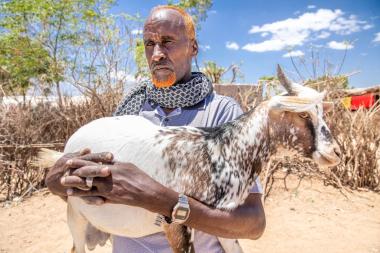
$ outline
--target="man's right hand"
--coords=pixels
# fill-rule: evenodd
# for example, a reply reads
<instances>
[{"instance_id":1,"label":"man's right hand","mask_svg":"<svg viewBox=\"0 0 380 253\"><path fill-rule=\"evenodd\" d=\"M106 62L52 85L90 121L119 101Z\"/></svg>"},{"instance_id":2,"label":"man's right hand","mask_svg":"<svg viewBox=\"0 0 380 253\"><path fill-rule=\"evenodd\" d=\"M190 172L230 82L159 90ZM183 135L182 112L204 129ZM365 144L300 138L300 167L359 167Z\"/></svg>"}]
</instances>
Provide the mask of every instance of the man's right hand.
<instances>
[{"instance_id":1,"label":"man's right hand","mask_svg":"<svg viewBox=\"0 0 380 253\"><path fill-rule=\"evenodd\" d=\"M72 186L64 186L70 183L76 182L79 184L85 184L83 178L75 176L68 176L67 171L70 174L75 170L83 166L98 165L101 163L107 164L112 163L113 158L112 154L108 152L98 153L91 153L90 149L85 148L79 152L66 154L57 161L53 167L51 167L46 177L45 182L48 188L52 193L63 197L68 196L66 192L68 188L72 188ZM66 179L70 180L70 182L65 182ZM71 161L75 160L75 163ZM74 166L71 164L76 164Z\"/></svg>"}]
</instances>

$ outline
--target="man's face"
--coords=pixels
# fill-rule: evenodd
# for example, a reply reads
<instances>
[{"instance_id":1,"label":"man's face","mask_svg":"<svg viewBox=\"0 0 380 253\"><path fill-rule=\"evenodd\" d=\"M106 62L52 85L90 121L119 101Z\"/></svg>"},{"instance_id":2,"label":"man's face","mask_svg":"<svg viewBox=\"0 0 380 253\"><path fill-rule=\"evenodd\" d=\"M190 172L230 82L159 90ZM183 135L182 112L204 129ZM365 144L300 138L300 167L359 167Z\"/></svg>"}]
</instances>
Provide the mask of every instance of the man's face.
<instances>
[{"instance_id":1,"label":"man's face","mask_svg":"<svg viewBox=\"0 0 380 253\"><path fill-rule=\"evenodd\" d=\"M174 10L168 9L161 9L153 12L148 18L144 26L144 38L145 52L151 73L154 85L159 88L168 87L180 81L188 81L191 76L191 63L192 57L196 55L198 50L196 41L188 39L184 22L181 14Z\"/></svg>"}]
</instances>

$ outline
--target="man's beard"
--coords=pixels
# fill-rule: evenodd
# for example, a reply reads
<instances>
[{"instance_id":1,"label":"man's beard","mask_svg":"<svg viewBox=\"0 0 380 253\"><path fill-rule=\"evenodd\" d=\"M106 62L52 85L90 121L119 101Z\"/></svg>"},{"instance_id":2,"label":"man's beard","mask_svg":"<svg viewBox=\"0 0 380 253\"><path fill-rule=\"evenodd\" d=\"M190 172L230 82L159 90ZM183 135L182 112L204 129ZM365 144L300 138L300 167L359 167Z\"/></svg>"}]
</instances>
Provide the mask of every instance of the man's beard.
<instances>
[{"instance_id":1,"label":"man's beard","mask_svg":"<svg viewBox=\"0 0 380 253\"><path fill-rule=\"evenodd\" d=\"M167 88L175 84L176 80L176 74L173 72L171 72L167 78L162 80L155 77L155 75L152 75L152 82L156 88Z\"/></svg>"}]
</instances>

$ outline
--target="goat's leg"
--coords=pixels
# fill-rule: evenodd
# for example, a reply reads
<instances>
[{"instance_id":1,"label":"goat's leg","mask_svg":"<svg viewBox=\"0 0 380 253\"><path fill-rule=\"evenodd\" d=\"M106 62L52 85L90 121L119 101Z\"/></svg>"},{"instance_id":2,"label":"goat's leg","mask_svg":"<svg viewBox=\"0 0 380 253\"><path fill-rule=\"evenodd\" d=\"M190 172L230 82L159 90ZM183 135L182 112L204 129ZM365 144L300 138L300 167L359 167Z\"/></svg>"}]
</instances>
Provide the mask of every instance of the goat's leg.
<instances>
[{"instance_id":1,"label":"goat's leg","mask_svg":"<svg viewBox=\"0 0 380 253\"><path fill-rule=\"evenodd\" d=\"M86 253L85 249L86 237L86 229L88 224L89 224L87 220L77 211L73 209L71 205L68 201L67 210L67 220L69 228L73 238L73 247L71 251L73 253Z\"/></svg>"},{"instance_id":2,"label":"goat's leg","mask_svg":"<svg viewBox=\"0 0 380 253\"><path fill-rule=\"evenodd\" d=\"M218 239L222 247L225 252L226 253L244 253L238 241L239 240L233 239L229 239L218 237Z\"/></svg>"},{"instance_id":3,"label":"goat's leg","mask_svg":"<svg viewBox=\"0 0 380 253\"><path fill-rule=\"evenodd\" d=\"M88 224L86 230L86 239L85 239L87 247L90 251L95 249L95 248L97 245L104 246L109 238L110 236L110 234L104 232L99 230L93 226L89 223Z\"/></svg>"},{"instance_id":4,"label":"goat's leg","mask_svg":"<svg viewBox=\"0 0 380 253\"><path fill-rule=\"evenodd\" d=\"M173 223L171 224L165 224L164 226L164 230L169 243L174 253L195 253L194 248L193 242L191 240L191 229L183 225Z\"/></svg>"}]
</instances>

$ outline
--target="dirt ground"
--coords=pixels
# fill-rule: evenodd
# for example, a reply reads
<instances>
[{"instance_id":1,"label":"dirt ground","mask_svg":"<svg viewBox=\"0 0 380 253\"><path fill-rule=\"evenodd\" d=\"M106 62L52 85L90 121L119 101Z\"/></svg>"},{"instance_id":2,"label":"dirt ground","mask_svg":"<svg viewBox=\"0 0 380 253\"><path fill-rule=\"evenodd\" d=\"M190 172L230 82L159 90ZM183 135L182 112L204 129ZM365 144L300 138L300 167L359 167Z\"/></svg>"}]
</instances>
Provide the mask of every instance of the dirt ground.
<instances>
[{"instance_id":1,"label":"dirt ground","mask_svg":"<svg viewBox=\"0 0 380 253\"><path fill-rule=\"evenodd\" d=\"M356 253L380 253L380 194L363 191L348 195L349 199L343 196L338 190L328 186L324 186L322 182L318 180L304 179L298 188L296 187L298 182L297 178L289 178L288 183L288 191L284 189L282 181L277 181L265 205L267 220L267 226L264 234L258 241L240 240L246 253L263 252L289 253L306 252L316 252L331 253L335 252ZM20 203L7 204L0 208L0 253L6 253L38 253L52 252L65 253L70 252L71 238L66 224L65 209L65 202L46 191L42 191ZM92 252L100 253L111 252L110 243L105 247L96 250Z\"/></svg>"}]
</instances>

